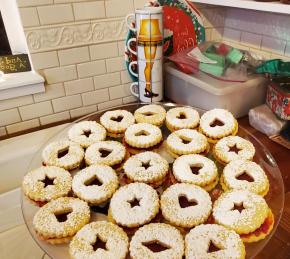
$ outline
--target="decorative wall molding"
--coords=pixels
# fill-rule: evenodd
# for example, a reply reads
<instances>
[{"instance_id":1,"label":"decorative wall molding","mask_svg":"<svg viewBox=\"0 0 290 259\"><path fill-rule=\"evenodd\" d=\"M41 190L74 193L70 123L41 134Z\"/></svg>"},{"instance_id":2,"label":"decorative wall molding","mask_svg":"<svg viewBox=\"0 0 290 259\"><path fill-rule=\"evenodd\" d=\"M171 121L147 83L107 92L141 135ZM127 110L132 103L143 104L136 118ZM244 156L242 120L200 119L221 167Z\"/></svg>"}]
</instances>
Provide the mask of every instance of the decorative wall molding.
<instances>
[{"instance_id":1,"label":"decorative wall molding","mask_svg":"<svg viewBox=\"0 0 290 259\"><path fill-rule=\"evenodd\" d=\"M80 46L89 44L93 44L112 41L123 40L127 32L127 28L123 18L116 20L109 20L95 21L86 23L76 24L70 24L46 27L41 27L26 29L25 31L27 42L29 48L31 53L43 52L46 51Z\"/></svg>"}]
</instances>

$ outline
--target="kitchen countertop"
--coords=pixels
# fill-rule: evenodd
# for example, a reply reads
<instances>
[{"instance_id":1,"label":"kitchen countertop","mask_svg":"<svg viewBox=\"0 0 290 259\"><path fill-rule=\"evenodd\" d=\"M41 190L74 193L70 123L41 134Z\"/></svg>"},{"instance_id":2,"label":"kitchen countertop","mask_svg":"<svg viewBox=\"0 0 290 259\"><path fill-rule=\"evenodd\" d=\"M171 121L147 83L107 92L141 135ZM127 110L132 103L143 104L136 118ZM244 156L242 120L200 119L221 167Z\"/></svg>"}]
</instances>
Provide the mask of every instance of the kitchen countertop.
<instances>
[{"instance_id":1,"label":"kitchen countertop","mask_svg":"<svg viewBox=\"0 0 290 259\"><path fill-rule=\"evenodd\" d=\"M247 130L263 143L269 150L277 163L281 172L284 181L285 191L285 198L284 211L279 225L275 233L270 241L264 249L255 259L289 259L290 257L290 151L284 147L276 143L271 140L265 135L250 126L249 123L248 117L244 117L238 120L239 124Z\"/></svg>"}]
</instances>

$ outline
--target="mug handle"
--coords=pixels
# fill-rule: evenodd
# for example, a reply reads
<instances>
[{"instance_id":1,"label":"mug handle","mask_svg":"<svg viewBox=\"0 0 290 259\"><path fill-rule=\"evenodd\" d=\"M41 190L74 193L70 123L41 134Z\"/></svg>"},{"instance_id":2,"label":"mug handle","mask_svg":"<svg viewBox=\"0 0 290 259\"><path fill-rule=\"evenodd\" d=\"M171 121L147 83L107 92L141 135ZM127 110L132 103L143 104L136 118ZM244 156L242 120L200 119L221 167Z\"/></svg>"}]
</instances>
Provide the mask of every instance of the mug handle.
<instances>
[{"instance_id":1,"label":"mug handle","mask_svg":"<svg viewBox=\"0 0 290 259\"><path fill-rule=\"evenodd\" d=\"M132 38L128 40L127 45L128 50L133 54L137 56L137 52L132 49L130 45L132 41L133 42L137 42L136 38Z\"/></svg>"},{"instance_id":2,"label":"mug handle","mask_svg":"<svg viewBox=\"0 0 290 259\"><path fill-rule=\"evenodd\" d=\"M131 90L132 95L134 95L134 96L139 98L139 93L137 93L134 91L134 87L139 85L138 82L133 82L135 83L132 83L130 87L130 92Z\"/></svg>"},{"instance_id":3,"label":"mug handle","mask_svg":"<svg viewBox=\"0 0 290 259\"><path fill-rule=\"evenodd\" d=\"M132 27L131 28L131 24L129 20L131 17L135 18L135 14L133 12L132 14L128 14L125 19L127 27L128 27L128 29L134 32L138 31L137 30L136 28Z\"/></svg>"},{"instance_id":4,"label":"mug handle","mask_svg":"<svg viewBox=\"0 0 290 259\"><path fill-rule=\"evenodd\" d=\"M138 74L134 72L133 73L132 67L134 64L138 65L138 62L137 61L133 61L129 64L128 68L129 68L130 75L131 73L134 77L138 78Z\"/></svg>"}]
</instances>

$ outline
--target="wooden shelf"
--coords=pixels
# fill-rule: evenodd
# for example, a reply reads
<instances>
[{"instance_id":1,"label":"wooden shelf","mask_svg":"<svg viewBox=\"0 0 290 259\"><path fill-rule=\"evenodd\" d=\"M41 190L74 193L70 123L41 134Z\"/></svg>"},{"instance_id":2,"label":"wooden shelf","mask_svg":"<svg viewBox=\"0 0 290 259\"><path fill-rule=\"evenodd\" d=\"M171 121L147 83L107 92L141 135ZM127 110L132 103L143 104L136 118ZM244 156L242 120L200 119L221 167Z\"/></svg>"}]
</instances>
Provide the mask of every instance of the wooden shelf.
<instances>
[{"instance_id":1,"label":"wooden shelf","mask_svg":"<svg viewBox=\"0 0 290 259\"><path fill-rule=\"evenodd\" d=\"M260 11L277 13L284 14L290 14L290 5L279 3L281 2L259 2L252 0L191 0L192 2L219 6L223 6L239 8L245 9L256 10Z\"/></svg>"}]
</instances>

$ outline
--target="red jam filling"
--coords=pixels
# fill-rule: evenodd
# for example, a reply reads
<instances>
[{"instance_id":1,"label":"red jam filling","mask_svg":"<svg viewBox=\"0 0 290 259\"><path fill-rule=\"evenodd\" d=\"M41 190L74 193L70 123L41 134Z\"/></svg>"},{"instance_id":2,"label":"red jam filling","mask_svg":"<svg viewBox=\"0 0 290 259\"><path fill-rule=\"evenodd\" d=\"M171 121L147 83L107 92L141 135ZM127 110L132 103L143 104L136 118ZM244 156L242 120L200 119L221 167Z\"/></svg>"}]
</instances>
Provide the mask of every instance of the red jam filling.
<instances>
[{"instance_id":1,"label":"red jam filling","mask_svg":"<svg viewBox=\"0 0 290 259\"><path fill-rule=\"evenodd\" d=\"M273 224L274 220L272 215L269 215L264 222L259 228L252 232L247 234L244 234L240 235L242 239L243 238L248 238L254 235L257 236L261 235L262 233L264 234L268 234L268 233L270 229Z\"/></svg>"}]
</instances>

